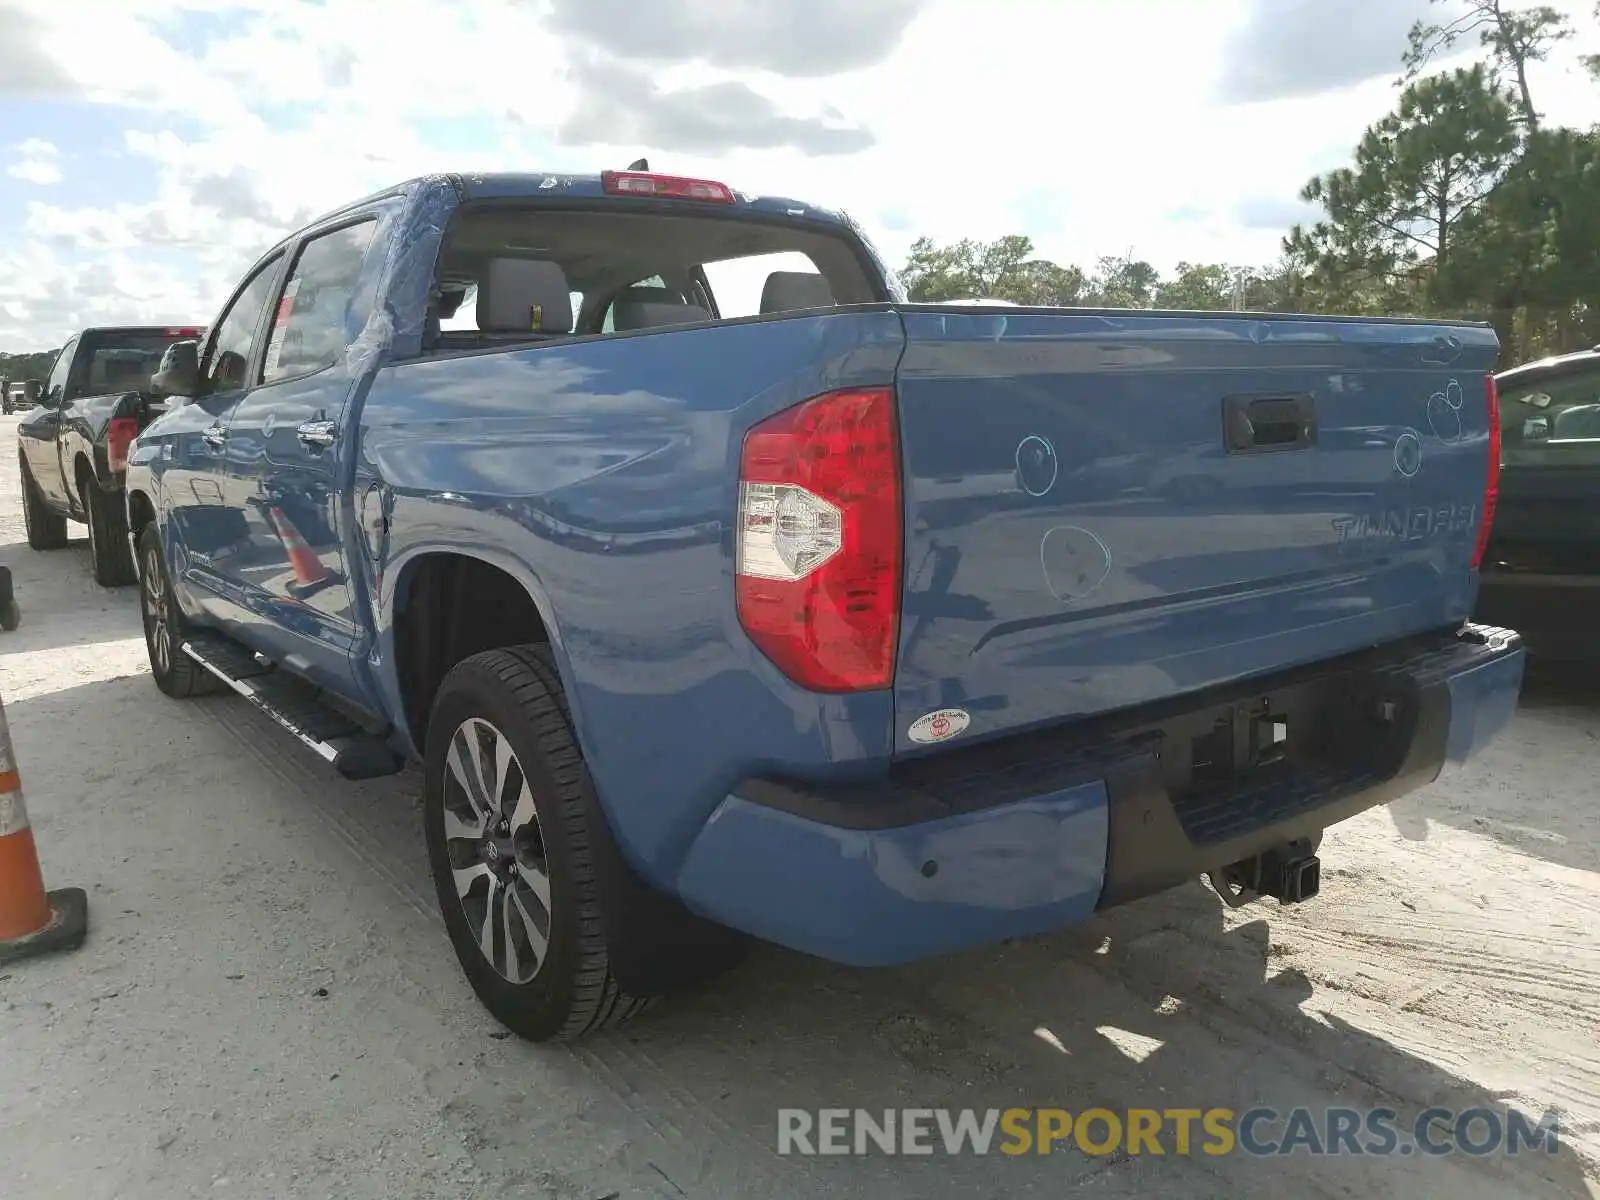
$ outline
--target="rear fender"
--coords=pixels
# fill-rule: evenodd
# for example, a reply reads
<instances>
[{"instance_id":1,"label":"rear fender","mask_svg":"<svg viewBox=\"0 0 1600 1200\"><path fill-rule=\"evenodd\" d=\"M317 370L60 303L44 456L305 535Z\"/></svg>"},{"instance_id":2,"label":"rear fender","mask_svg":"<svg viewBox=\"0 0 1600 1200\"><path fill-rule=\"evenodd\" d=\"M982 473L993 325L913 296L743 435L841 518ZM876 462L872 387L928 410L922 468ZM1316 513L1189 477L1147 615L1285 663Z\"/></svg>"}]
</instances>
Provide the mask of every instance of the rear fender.
<instances>
[{"instance_id":1,"label":"rear fender","mask_svg":"<svg viewBox=\"0 0 1600 1200\"><path fill-rule=\"evenodd\" d=\"M636 996L654 996L678 990L721 972L739 959L747 942L743 936L692 913L675 898L649 885L627 862L613 832L611 821L593 787L584 794L591 843L603 884L600 894L611 966L623 991ZM531 569L510 555L479 546L465 555L459 543L437 542L411 545L383 575L391 584L380 591L378 651L372 658L374 675L395 730L412 756L421 756L410 735L395 665L394 629L402 598L407 595L417 565L427 554L444 553L472 558L503 571L522 586L538 612L546 632L580 749L585 745L584 720L570 662L547 592Z\"/></svg>"}]
</instances>

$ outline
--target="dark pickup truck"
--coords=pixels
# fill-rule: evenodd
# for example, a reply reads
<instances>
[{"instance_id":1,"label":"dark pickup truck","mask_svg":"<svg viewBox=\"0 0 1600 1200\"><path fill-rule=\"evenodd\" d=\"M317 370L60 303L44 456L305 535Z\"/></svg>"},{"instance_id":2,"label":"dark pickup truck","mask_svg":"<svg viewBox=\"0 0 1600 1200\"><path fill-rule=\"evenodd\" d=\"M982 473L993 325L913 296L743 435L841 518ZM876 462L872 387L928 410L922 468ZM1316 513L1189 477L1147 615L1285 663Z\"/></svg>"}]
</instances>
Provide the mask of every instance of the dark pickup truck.
<instances>
[{"instance_id":1,"label":"dark pickup truck","mask_svg":"<svg viewBox=\"0 0 1600 1200\"><path fill-rule=\"evenodd\" d=\"M570 1037L599 1028L737 957L738 932L847 964L885 965L1061 926L1206 874L1231 906L1263 895L1294 903L1316 894L1324 828L1431 783L1491 740L1515 711L1525 657L1515 633L1469 625L1499 472L1493 331L1484 326L1370 318L912 304L852 220L798 200L741 194L718 181L629 173L431 176L349 205L274 246L246 275L202 342L173 345L156 379L175 399L132 447L126 492L153 683L175 699L226 686L250 699L347 778L423 763L423 829L447 931L478 997L526 1038Z\"/></svg>"},{"instance_id":2,"label":"dark pickup truck","mask_svg":"<svg viewBox=\"0 0 1600 1200\"><path fill-rule=\"evenodd\" d=\"M151 389L150 379L168 345L200 336L199 326L96 328L84 330L63 347L33 409L18 425L21 486L28 543L35 550L57 550L67 545L69 519L87 524L94 577L103 586L123 586L136 581L135 564L128 547L122 488L129 446L140 431L165 409L162 396Z\"/></svg>"},{"instance_id":3,"label":"dark pickup truck","mask_svg":"<svg viewBox=\"0 0 1600 1200\"><path fill-rule=\"evenodd\" d=\"M1513 622L1533 655L1600 665L1600 353L1600 349L1538 360L1498 374L1503 448L1496 519L1483 564L1476 617L1487 622Z\"/></svg>"}]
</instances>

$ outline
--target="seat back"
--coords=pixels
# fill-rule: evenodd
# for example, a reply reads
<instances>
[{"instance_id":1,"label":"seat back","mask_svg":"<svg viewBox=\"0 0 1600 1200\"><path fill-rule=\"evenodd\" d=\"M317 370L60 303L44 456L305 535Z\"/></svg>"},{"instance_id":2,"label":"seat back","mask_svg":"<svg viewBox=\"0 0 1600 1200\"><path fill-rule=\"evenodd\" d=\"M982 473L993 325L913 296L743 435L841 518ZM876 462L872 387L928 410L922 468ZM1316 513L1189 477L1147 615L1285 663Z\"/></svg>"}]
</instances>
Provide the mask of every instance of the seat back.
<instances>
[{"instance_id":1,"label":"seat back","mask_svg":"<svg viewBox=\"0 0 1600 1200\"><path fill-rule=\"evenodd\" d=\"M663 287L635 285L621 291L613 301L612 314L613 327L617 332L707 322L712 320L709 311L702 307L685 301L677 292Z\"/></svg>"},{"instance_id":2,"label":"seat back","mask_svg":"<svg viewBox=\"0 0 1600 1200\"><path fill-rule=\"evenodd\" d=\"M760 310L761 314L834 306L836 302L826 278L817 272L775 271L768 276L761 295Z\"/></svg>"},{"instance_id":3,"label":"seat back","mask_svg":"<svg viewBox=\"0 0 1600 1200\"><path fill-rule=\"evenodd\" d=\"M490 261L478 285L476 317L480 334L501 336L558 335L570 333L573 327L571 293L565 273L558 264L546 260L499 258Z\"/></svg>"}]
</instances>

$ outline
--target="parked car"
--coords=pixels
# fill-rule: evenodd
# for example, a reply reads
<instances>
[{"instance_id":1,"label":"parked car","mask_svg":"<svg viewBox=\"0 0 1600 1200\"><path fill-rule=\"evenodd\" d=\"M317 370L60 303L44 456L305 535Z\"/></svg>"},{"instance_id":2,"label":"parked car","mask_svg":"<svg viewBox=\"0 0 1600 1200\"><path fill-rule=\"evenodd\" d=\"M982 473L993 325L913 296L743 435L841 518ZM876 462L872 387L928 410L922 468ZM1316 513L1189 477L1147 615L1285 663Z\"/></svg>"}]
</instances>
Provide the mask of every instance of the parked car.
<instances>
[{"instance_id":1,"label":"parked car","mask_svg":"<svg viewBox=\"0 0 1600 1200\"><path fill-rule=\"evenodd\" d=\"M135 563L128 546L122 486L129 447L139 431L164 409L163 398L151 389L150 378L167 346L194 338L201 330L191 327L90 328L77 335L61 350L35 408L18 426L21 487L28 544L35 550L56 550L67 545L69 519L87 524L94 579L103 586L120 586L136 581Z\"/></svg>"},{"instance_id":2,"label":"parked car","mask_svg":"<svg viewBox=\"0 0 1600 1200\"><path fill-rule=\"evenodd\" d=\"M1497 375L1502 421L1503 466L1500 474L1494 532L1484 562L1477 612L1484 621L1515 621L1533 655L1574 662L1600 663L1600 444L1600 352L1599 348L1521 365Z\"/></svg>"},{"instance_id":3,"label":"parked car","mask_svg":"<svg viewBox=\"0 0 1600 1200\"><path fill-rule=\"evenodd\" d=\"M473 174L420 179L338 210L272 248L241 281L203 342L172 345L156 382L186 398L142 432L129 459L127 499L153 683L174 698L226 685L250 699L347 777L423 764L426 843L449 938L478 997L501 1022L529 1039L575 1037L631 1014L643 999L730 966L748 935L848 964L888 964L1057 927L1206 874L1229 903L1314 896L1322 829L1427 784L1477 751L1511 719L1525 657L1515 633L1468 625L1498 462L1488 327L1398 320L1010 309L1005 315L909 303L851 220L794 200L744 196L719 183L629 171L590 176ZM1194 448L1191 470L1256 486L1254 507L1216 512L1148 490L1107 507L1082 503L1061 464ZM1259 470L1278 454L1316 463L1332 443L1356 487L1346 502L1301 504L1295 473ZM1435 391L1461 393L1458 436L1411 445ZM987 493L935 498L933 476L993 477ZM760 305L733 307L735 277Z\"/></svg>"}]
</instances>

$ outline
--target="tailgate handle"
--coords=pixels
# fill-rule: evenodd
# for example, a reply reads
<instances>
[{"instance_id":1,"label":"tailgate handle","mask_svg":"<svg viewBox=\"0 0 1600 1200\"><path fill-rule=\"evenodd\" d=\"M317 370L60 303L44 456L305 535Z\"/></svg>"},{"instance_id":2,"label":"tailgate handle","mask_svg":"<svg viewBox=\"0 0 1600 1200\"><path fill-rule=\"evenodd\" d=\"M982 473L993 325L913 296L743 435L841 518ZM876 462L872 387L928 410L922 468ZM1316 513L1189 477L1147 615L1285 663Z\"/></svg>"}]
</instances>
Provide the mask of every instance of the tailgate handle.
<instances>
[{"instance_id":1,"label":"tailgate handle","mask_svg":"<svg viewBox=\"0 0 1600 1200\"><path fill-rule=\"evenodd\" d=\"M1314 397L1308 395L1273 395L1269 396L1230 396L1223 399L1223 420L1225 445L1228 453L1253 453L1308 449L1316 443L1317 431Z\"/></svg>"}]
</instances>

